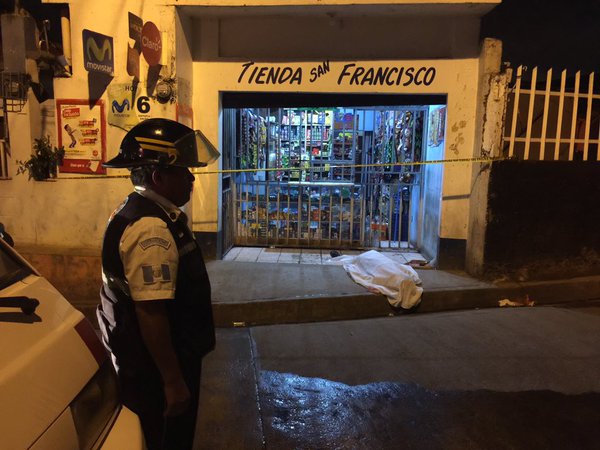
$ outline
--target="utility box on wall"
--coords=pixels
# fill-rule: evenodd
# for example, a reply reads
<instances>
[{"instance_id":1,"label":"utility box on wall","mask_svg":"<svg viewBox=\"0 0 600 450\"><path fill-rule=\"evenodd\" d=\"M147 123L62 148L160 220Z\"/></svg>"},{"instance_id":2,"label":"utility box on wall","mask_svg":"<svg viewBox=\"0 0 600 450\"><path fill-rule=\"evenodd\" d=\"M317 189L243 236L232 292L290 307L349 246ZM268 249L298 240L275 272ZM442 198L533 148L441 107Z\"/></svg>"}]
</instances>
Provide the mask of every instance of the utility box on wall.
<instances>
[{"instance_id":1,"label":"utility box on wall","mask_svg":"<svg viewBox=\"0 0 600 450\"><path fill-rule=\"evenodd\" d=\"M39 55L37 40L38 33L35 21L32 17L15 14L2 14L0 20L2 35L2 44L3 70L7 72L22 73L26 73L26 58L37 58Z\"/></svg>"}]
</instances>

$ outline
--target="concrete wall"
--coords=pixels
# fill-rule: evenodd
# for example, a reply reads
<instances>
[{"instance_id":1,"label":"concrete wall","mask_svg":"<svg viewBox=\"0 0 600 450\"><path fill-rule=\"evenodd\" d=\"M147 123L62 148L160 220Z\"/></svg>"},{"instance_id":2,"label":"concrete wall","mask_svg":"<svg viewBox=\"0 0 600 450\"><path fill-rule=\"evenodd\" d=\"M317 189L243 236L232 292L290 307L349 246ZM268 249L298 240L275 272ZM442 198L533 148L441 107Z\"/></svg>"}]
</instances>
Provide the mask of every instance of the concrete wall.
<instances>
[{"instance_id":1,"label":"concrete wall","mask_svg":"<svg viewBox=\"0 0 600 450\"><path fill-rule=\"evenodd\" d=\"M485 254L484 275L490 278L507 277L522 281L530 279L563 278L588 275L600 273L600 235L598 228L600 213L598 202L600 195L600 162L569 162L501 161L492 164L488 197L488 224L485 240Z\"/></svg>"},{"instance_id":2,"label":"concrete wall","mask_svg":"<svg viewBox=\"0 0 600 450\"><path fill-rule=\"evenodd\" d=\"M325 16L265 17L230 17L218 19L219 58L251 58L257 60L304 60L316 58L343 59L419 59L456 57L460 58L477 56L479 52L478 40L479 28L479 19L471 16L420 17L400 15L390 15L379 17L343 17L333 18Z\"/></svg>"},{"instance_id":3,"label":"concrete wall","mask_svg":"<svg viewBox=\"0 0 600 450\"><path fill-rule=\"evenodd\" d=\"M510 70L503 72L501 67L502 47L501 42L493 39L485 39L482 46L480 61L479 97L478 102L481 106L477 117L476 134L479 138L480 156L484 158L501 156L502 134L505 116ZM471 196L469 216L469 229L467 243L465 251L465 266L468 272L474 275L480 275L483 269L485 245L485 236L487 224L488 192L490 165L486 162L473 164Z\"/></svg>"}]
</instances>

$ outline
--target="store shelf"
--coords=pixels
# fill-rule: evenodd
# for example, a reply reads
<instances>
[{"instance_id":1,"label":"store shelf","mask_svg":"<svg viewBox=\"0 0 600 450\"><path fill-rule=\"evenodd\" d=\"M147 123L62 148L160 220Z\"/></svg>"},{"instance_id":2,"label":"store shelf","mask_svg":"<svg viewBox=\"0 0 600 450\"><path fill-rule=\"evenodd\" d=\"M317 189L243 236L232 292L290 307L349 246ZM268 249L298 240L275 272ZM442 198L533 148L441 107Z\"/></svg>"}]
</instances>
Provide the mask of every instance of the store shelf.
<instances>
[{"instance_id":1,"label":"store shelf","mask_svg":"<svg viewBox=\"0 0 600 450\"><path fill-rule=\"evenodd\" d=\"M258 169L252 173L235 175L234 204L236 219L236 243L263 245L308 245L313 244L338 246L344 241L347 245L366 244L374 236L383 239L383 234L398 234L399 218L409 207L411 189L419 184L420 166L374 167L364 168L364 164L383 164L403 161L419 161L420 155L423 114L419 128L411 109L398 107L367 111L348 108L323 109L289 108L239 110L239 134L236 141L236 168ZM370 122L366 128L364 119L368 113Z\"/></svg>"}]
</instances>

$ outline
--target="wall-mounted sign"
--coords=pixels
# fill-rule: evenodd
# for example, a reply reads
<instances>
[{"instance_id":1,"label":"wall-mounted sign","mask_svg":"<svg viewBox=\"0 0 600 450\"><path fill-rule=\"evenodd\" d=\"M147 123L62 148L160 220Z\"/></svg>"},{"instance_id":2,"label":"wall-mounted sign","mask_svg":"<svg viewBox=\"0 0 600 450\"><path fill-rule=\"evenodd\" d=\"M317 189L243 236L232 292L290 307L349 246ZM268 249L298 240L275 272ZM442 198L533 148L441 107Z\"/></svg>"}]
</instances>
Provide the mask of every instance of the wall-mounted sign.
<instances>
[{"instance_id":1,"label":"wall-mounted sign","mask_svg":"<svg viewBox=\"0 0 600 450\"><path fill-rule=\"evenodd\" d=\"M443 107L432 110L429 115L428 138L428 146L438 147L444 138L445 128L445 123L446 107Z\"/></svg>"},{"instance_id":2,"label":"wall-mounted sign","mask_svg":"<svg viewBox=\"0 0 600 450\"><path fill-rule=\"evenodd\" d=\"M132 84L111 84L108 88L108 109L107 120L109 124L126 130L130 129L138 123L152 116L152 107L155 102L146 96L138 95L140 91L134 89Z\"/></svg>"},{"instance_id":3,"label":"wall-mounted sign","mask_svg":"<svg viewBox=\"0 0 600 450\"><path fill-rule=\"evenodd\" d=\"M113 76L114 74L114 54L113 39L114 38L85 29L82 32L84 60L84 67L87 72L97 72Z\"/></svg>"},{"instance_id":4,"label":"wall-mounted sign","mask_svg":"<svg viewBox=\"0 0 600 450\"><path fill-rule=\"evenodd\" d=\"M127 70L128 74L138 79L140 78L139 65L139 58L141 51L141 38L143 23L142 19L129 11L128 15L129 21L129 38L135 42L132 48L128 44L127 59Z\"/></svg>"},{"instance_id":5,"label":"wall-mounted sign","mask_svg":"<svg viewBox=\"0 0 600 450\"><path fill-rule=\"evenodd\" d=\"M103 174L107 171L100 165L106 158L106 129L104 107L104 103L101 99L90 109L89 100L79 99L57 99L56 103L57 107L58 145L65 147L65 156L60 171L64 173Z\"/></svg>"},{"instance_id":6,"label":"wall-mounted sign","mask_svg":"<svg viewBox=\"0 0 600 450\"><path fill-rule=\"evenodd\" d=\"M109 124L123 129L128 130L134 126L139 122L134 106L135 102L135 93L132 84L112 84L108 86L108 107L107 120Z\"/></svg>"},{"instance_id":7,"label":"wall-mounted sign","mask_svg":"<svg viewBox=\"0 0 600 450\"><path fill-rule=\"evenodd\" d=\"M390 65L364 66L358 63L336 64L332 68L328 60L321 63L317 63L308 68L302 65L280 64L259 64L252 62L248 62L241 65L238 78L238 84L257 85L302 85L314 83L325 77L335 77L337 85L354 86L430 86L436 78L436 68L432 66L402 66Z\"/></svg>"},{"instance_id":8,"label":"wall-mounted sign","mask_svg":"<svg viewBox=\"0 0 600 450\"><path fill-rule=\"evenodd\" d=\"M161 34L156 25L152 22L145 22L142 28L141 37L141 50L147 62L151 67L159 64L161 58L162 48Z\"/></svg>"},{"instance_id":9,"label":"wall-mounted sign","mask_svg":"<svg viewBox=\"0 0 600 450\"><path fill-rule=\"evenodd\" d=\"M142 31L143 24L143 20L141 18L130 12L128 12L129 32L129 38L134 39L134 44L133 48L140 51L140 43Z\"/></svg>"}]
</instances>

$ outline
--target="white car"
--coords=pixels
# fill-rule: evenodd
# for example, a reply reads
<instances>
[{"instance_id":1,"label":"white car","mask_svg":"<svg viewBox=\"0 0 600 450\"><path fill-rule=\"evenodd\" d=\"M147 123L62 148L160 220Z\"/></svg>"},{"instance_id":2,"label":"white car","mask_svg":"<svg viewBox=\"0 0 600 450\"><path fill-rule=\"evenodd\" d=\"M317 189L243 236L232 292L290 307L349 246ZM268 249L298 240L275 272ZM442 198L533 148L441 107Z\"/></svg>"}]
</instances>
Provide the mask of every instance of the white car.
<instances>
[{"instance_id":1,"label":"white car","mask_svg":"<svg viewBox=\"0 0 600 450\"><path fill-rule=\"evenodd\" d=\"M54 449L58 450L81 449L145 449L143 436L138 417L119 403L115 375L109 358L89 321L77 310L44 278L1 238L0 241L0 447L4 449Z\"/></svg>"}]
</instances>

